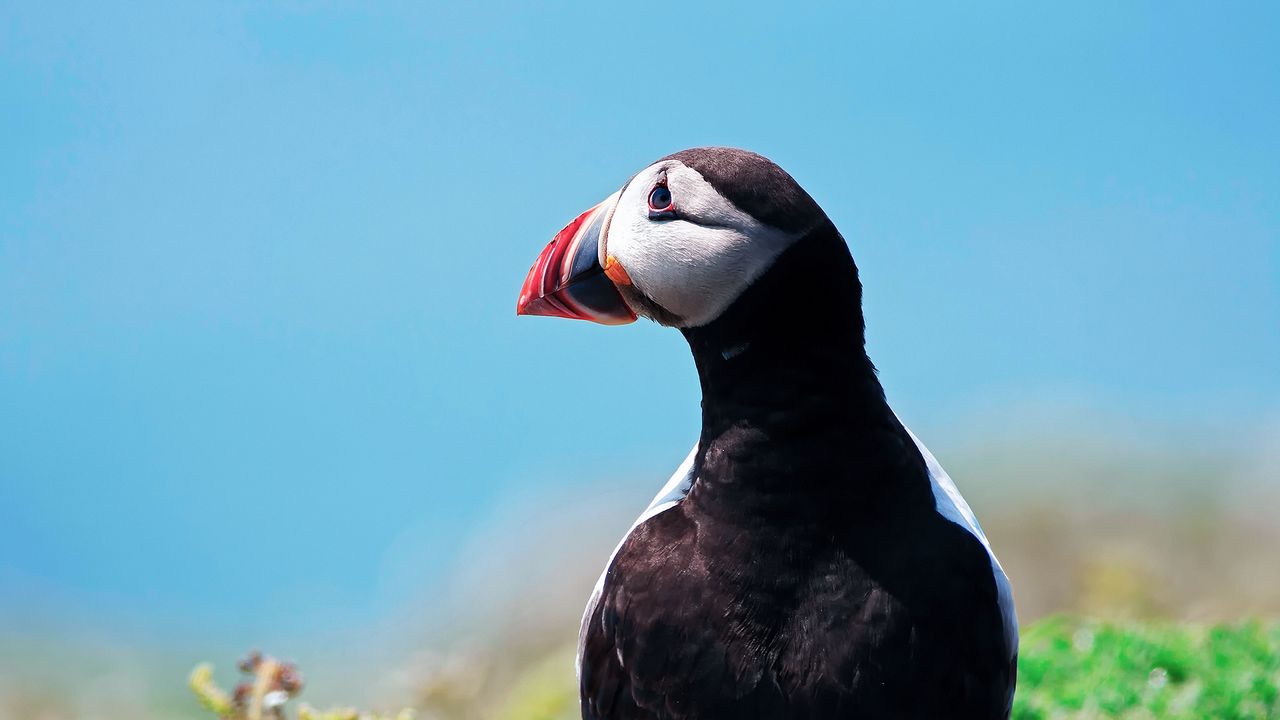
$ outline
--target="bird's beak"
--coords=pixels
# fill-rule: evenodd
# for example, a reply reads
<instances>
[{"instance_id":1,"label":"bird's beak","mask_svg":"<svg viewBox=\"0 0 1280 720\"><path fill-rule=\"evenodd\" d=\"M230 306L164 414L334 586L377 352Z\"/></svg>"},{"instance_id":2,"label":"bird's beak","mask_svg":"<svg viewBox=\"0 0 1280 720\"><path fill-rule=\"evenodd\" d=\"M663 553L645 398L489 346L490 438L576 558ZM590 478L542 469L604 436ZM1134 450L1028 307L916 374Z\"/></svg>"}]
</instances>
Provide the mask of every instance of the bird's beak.
<instances>
[{"instance_id":1,"label":"bird's beak","mask_svg":"<svg viewBox=\"0 0 1280 720\"><path fill-rule=\"evenodd\" d=\"M537 258L523 284L517 305L517 315L537 315L581 319L609 325L627 324L636 320L636 314L626 303L610 276L625 277L619 268L607 275L600 261L600 245L620 193L616 193L604 201L581 214L556 235Z\"/></svg>"}]
</instances>

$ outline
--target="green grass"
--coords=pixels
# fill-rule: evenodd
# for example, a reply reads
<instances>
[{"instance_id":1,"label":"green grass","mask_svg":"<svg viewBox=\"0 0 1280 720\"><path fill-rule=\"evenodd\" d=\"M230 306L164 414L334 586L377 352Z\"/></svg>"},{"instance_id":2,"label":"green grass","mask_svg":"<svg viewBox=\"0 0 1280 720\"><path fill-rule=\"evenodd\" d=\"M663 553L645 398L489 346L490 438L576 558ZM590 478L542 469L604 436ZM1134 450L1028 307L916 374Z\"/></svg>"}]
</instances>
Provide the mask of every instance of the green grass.
<instances>
[{"instance_id":1,"label":"green grass","mask_svg":"<svg viewBox=\"0 0 1280 720\"><path fill-rule=\"evenodd\" d=\"M1017 691L1013 716L1016 720L1045 720L1061 718L1106 718L1180 720L1231 720L1280 719L1280 624L1267 625L1254 621L1233 625L1206 625L1146 623L1108 623L1057 617L1039 621L1022 632Z\"/></svg>"},{"instance_id":2,"label":"green grass","mask_svg":"<svg viewBox=\"0 0 1280 720\"><path fill-rule=\"evenodd\" d=\"M1254 620L1230 625L1147 622L1114 623L1053 616L1023 628L1020 648L1018 685L1013 716L1015 720L1089 720L1107 718L1158 720L1280 720L1280 623L1266 624ZM568 720L576 716L576 695L566 654L529 671L513 689L499 717L503 720Z\"/></svg>"},{"instance_id":3,"label":"green grass","mask_svg":"<svg viewBox=\"0 0 1280 720\"><path fill-rule=\"evenodd\" d=\"M1165 622L1102 622L1062 616L1047 618L1022 629L1018 684L1013 715L1015 720L1089 720L1107 718L1158 720L1280 720L1280 623L1245 622L1228 625L1205 625ZM437 707L426 701L421 716L446 720L573 720L578 717L571 649L563 649L531 664L503 689L468 703ZM207 669L199 668L191 681L207 707L225 718L244 718L241 709L226 710L230 701L212 685ZM356 718L356 714L330 714L332 718Z\"/></svg>"}]
</instances>

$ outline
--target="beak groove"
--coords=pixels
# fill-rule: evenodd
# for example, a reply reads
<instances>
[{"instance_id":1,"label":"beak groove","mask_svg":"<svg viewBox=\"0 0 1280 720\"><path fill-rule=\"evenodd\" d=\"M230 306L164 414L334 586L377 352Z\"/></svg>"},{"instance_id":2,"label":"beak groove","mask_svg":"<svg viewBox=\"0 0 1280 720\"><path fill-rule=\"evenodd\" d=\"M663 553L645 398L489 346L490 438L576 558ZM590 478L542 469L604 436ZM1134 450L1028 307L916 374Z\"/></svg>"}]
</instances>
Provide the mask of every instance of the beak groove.
<instances>
[{"instance_id":1,"label":"beak groove","mask_svg":"<svg viewBox=\"0 0 1280 720\"><path fill-rule=\"evenodd\" d=\"M608 213L616 199L612 197L578 216L557 234L538 256L524 281L517 304L517 315L536 315L586 320L609 325L627 324L637 318L599 262L599 245Z\"/></svg>"}]
</instances>

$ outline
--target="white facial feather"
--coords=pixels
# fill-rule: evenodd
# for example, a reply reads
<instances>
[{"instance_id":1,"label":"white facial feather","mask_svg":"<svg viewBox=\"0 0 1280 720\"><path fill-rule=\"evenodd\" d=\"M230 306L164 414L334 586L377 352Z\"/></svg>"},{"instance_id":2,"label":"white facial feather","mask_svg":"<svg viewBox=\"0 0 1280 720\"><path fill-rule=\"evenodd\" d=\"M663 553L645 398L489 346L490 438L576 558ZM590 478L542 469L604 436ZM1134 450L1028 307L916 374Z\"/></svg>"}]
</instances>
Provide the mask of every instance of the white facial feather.
<instances>
[{"instance_id":1,"label":"white facial feather","mask_svg":"<svg viewBox=\"0 0 1280 720\"><path fill-rule=\"evenodd\" d=\"M615 257L639 291L677 317L681 327L697 327L713 321L799 237L760 222L724 198L698 172L673 159L657 163L638 174L620 194L601 248L601 263L606 253ZM664 176L679 219L651 219L648 204L649 194Z\"/></svg>"}]
</instances>

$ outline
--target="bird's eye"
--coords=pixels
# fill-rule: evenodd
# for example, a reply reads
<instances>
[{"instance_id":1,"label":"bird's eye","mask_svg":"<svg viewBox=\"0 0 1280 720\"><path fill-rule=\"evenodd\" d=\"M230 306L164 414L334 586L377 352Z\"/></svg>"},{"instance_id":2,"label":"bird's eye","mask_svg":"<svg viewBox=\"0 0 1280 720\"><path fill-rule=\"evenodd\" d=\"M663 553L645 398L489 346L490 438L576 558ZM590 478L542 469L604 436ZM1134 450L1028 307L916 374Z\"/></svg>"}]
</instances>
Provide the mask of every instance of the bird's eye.
<instances>
[{"instance_id":1,"label":"bird's eye","mask_svg":"<svg viewBox=\"0 0 1280 720\"><path fill-rule=\"evenodd\" d=\"M672 203L672 195L665 183L654 187L651 191L648 199L648 203L650 211L658 213L670 212L673 210Z\"/></svg>"}]
</instances>

